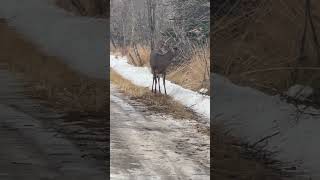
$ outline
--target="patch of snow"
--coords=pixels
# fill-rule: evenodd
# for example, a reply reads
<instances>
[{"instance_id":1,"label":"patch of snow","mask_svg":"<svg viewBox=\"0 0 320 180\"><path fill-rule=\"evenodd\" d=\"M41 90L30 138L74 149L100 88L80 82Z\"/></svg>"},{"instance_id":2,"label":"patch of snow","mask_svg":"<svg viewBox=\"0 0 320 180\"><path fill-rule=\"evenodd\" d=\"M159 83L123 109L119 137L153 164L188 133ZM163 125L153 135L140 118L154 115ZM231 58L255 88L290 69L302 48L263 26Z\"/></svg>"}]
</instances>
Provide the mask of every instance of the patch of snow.
<instances>
[{"instance_id":1,"label":"patch of snow","mask_svg":"<svg viewBox=\"0 0 320 180\"><path fill-rule=\"evenodd\" d=\"M213 74L213 80L210 87L214 90L212 98L213 106L212 114L214 120L223 122L227 127L232 129L235 135L244 139L249 142L254 143L265 137L273 134L279 132L279 134L267 140L266 149L273 151L280 151L275 157L281 161L294 163L299 170L303 170L314 179L320 179L320 160L319 156L320 148L320 130L320 116L313 116L308 113L302 114L298 114L295 106L281 100L280 96L271 96L254 89L247 87L241 87L234 84L224 77L217 74ZM320 110L311 107L304 110L308 112L319 114Z\"/></svg>"},{"instance_id":2,"label":"patch of snow","mask_svg":"<svg viewBox=\"0 0 320 180\"><path fill-rule=\"evenodd\" d=\"M106 56L106 52L107 26L108 22L104 19L91 18L87 17L80 17L74 16L67 12L55 6L53 0L0 0L0 18L7 19L8 23L29 40L39 46L50 55L57 56L63 59L66 64L78 71L92 77L106 79L108 66Z\"/></svg>"},{"instance_id":3,"label":"patch of snow","mask_svg":"<svg viewBox=\"0 0 320 180\"><path fill-rule=\"evenodd\" d=\"M210 97L205 95L200 94L196 92L186 89L167 80L166 79L166 84L167 94L177 101L188 107L192 108L196 112L203 116L209 121L210 117ZM126 57L120 57L116 58L112 54L110 57L110 67L126 79L130 80L133 84L144 87L148 87L151 91L152 79L152 75L149 68L145 67L136 67L127 63Z\"/></svg>"},{"instance_id":4,"label":"patch of snow","mask_svg":"<svg viewBox=\"0 0 320 180\"><path fill-rule=\"evenodd\" d=\"M290 97L296 98L300 100L304 100L312 95L314 91L312 90L314 89L309 86L306 86L298 84L291 86L288 90L286 94Z\"/></svg>"},{"instance_id":5,"label":"patch of snow","mask_svg":"<svg viewBox=\"0 0 320 180\"><path fill-rule=\"evenodd\" d=\"M209 90L205 88L201 88L198 92L201 94L206 94L208 91Z\"/></svg>"}]
</instances>

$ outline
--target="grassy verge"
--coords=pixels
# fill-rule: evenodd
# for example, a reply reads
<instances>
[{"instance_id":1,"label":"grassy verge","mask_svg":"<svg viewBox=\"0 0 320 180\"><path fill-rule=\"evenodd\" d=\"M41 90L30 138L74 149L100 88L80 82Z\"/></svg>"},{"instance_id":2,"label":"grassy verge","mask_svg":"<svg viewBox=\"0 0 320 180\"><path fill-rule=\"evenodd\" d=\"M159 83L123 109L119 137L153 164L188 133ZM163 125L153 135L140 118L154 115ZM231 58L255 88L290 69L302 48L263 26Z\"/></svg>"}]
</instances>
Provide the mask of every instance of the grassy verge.
<instances>
[{"instance_id":1,"label":"grassy verge","mask_svg":"<svg viewBox=\"0 0 320 180\"><path fill-rule=\"evenodd\" d=\"M0 19L0 62L8 64L12 72L24 74L24 79L28 82L27 90L33 98L39 98L47 101L52 106L57 109L67 112L76 112L96 114L104 113L109 109L107 101L108 93L107 83L103 80L89 78L79 73L74 71L69 67L60 59L56 57L46 55L37 47L24 39L22 35L16 32L7 25L5 21Z\"/></svg>"},{"instance_id":2,"label":"grassy verge","mask_svg":"<svg viewBox=\"0 0 320 180\"><path fill-rule=\"evenodd\" d=\"M133 84L128 80L124 78L113 70L111 68L110 75L110 80L117 85L117 86L123 93L127 95L131 98L137 101L141 102L146 105L146 106L149 110L169 114L177 118L196 118L196 116L193 112L174 100L170 97L162 94L155 94L151 92L148 88L139 87Z\"/></svg>"}]
</instances>

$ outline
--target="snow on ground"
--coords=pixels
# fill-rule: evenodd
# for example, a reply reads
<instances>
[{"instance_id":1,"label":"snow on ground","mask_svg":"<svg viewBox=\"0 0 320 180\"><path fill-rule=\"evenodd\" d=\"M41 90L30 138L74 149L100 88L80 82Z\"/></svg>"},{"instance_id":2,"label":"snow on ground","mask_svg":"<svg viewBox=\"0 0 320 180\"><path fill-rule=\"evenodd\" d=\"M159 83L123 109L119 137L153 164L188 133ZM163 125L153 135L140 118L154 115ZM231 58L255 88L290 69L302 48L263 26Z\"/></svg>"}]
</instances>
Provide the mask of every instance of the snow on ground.
<instances>
[{"instance_id":1,"label":"snow on ground","mask_svg":"<svg viewBox=\"0 0 320 180\"><path fill-rule=\"evenodd\" d=\"M171 82L166 80L166 84L167 94L177 101L186 106L191 108L196 112L203 116L209 121L210 117L210 96L202 95L198 93L184 88ZM119 57L117 58L111 54L110 59L110 67L118 73L125 78L129 80L134 84L138 86L147 87L151 90L152 80L152 75L149 68L145 67L136 67L127 63L126 57ZM163 85L162 88L163 90Z\"/></svg>"},{"instance_id":2,"label":"snow on ground","mask_svg":"<svg viewBox=\"0 0 320 180\"><path fill-rule=\"evenodd\" d=\"M279 134L268 140L267 149L274 151L280 151L276 158L286 162L290 162L300 166L297 170L304 170L314 178L320 178L320 160L319 156L320 148L320 116L315 117L308 114L301 114L297 116L296 107L281 100L279 96L270 96L249 87L242 87L232 84L228 79L214 73L212 86L214 91L213 94L213 110L212 114L214 119L223 122L228 128L232 128L234 134L247 140L252 143L256 142L266 136L279 132ZM306 111L313 113L320 113L320 111L312 108L307 108Z\"/></svg>"},{"instance_id":3,"label":"snow on ground","mask_svg":"<svg viewBox=\"0 0 320 180\"><path fill-rule=\"evenodd\" d=\"M306 86L298 84L296 84L289 88L287 92L285 93L290 97L291 97L301 100L305 100L313 94L314 92L313 88L309 87L311 86Z\"/></svg>"},{"instance_id":4,"label":"snow on ground","mask_svg":"<svg viewBox=\"0 0 320 180\"><path fill-rule=\"evenodd\" d=\"M48 54L60 57L71 67L91 77L106 79L106 71L108 68L106 56L107 22L105 19L101 19L85 17L77 17L55 6L52 0L0 0L0 18L5 18L9 23L9 25L14 27L19 32L23 34L26 38L45 50Z\"/></svg>"}]
</instances>

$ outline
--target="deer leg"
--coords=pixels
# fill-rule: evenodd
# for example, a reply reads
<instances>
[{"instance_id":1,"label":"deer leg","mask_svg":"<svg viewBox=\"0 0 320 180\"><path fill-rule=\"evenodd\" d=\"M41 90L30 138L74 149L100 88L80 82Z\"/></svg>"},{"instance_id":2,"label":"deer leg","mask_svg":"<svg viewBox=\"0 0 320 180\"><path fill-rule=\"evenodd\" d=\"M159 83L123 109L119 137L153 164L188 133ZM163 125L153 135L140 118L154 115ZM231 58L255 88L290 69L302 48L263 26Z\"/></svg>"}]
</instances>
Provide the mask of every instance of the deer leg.
<instances>
[{"instance_id":1,"label":"deer leg","mask_svg":"<svg viewBox=\"0 0 320 180\"><path fill-rule=\"evenodd\" d=\"M154 77L155 85L155 89L154 93L156 93L157 81L157 79L155 75Z\"/></svg>"},{"instance_id":2,"label":"deer leg","mask_svg":"<svg viewBox=\"0 0 320 180\"><path fill-rule=\"evenodd\" d=\"M158 81L159 91L161 94L160 85L160 75L158 75Z\"/></svg>"},{"instance_id":3,"label":"deer leg","mask_svg":"<svg viewBox=\"0 0 320 180\"><path fill-rule=\"evenodd\" d=\"M163 82L165 94L167 95L165 83L165 78L166 74L164 72L163 78Z\"/></svg>"},{"instance_id":4,"label":"deer leg","mask_svg":"<svg viewBox=\"0 0 320 180\"><path fill-rule=\"evenodd\" d=\"M152 89L152 93L153 91L154 83L155 79L153 74L153 76Z\"/></svg>"}]
</instances>

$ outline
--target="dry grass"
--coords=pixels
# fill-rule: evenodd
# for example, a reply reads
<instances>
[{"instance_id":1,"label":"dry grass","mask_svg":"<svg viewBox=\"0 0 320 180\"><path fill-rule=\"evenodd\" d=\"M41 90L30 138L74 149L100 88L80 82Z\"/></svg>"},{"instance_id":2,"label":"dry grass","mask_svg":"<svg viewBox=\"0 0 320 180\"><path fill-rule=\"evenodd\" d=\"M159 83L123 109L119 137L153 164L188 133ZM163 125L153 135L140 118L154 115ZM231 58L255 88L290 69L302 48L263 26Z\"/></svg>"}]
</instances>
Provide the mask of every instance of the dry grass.
<instances>
[{"instance_id":1,"label":"dry grass","mask_svg":"<svg viewBox=\"0 0 320 180\"><path fill-rule=\"evenodd\" d=\"M115 48L114 46L110 46L112 47L110 51L114 54L116 55L127 56L128 58L128 63L133 65L136 66L142 67L143 66L149 66L149 60L150 52L150 48L141 45L137 45L133 47L125 47L121 48L119 47Z\"/></svg>"},{"instance_id":2,"label":"dry grass","mask_svg":"<svg viewBox=\"0 0 320 180\"><path fill-rule=\"evenodd\" d=\"M64 111L72 111L88 113L99 113L108 111L108 105L107 101L108 93L107 83L103 80L89 78L72 70L57 57L48 56L31 43L27 41L19 34L14 31L14 29L10 29L4 21L0 19L0 62L9 64L11 71L19 73L23 73L25 80L29 83L27 88L33 97L43 99L49 102L53 106Z\"/></svg>"},{"instance_id":3,"label":"dry grass","mask_svg":"<svg viewBox=\"0 0 320 180\"><path fill-rule=\"evenodd\" d=\"M185 107L179 103L175 101L170 97L162 94L155 94L151 92L148 88L138 87L133 84L128 80L124 78L113 70L111 68L110 76L110 80L117 85L118 88L133 99L140 102L144 103L149 110L170 114L177 118L195 118L196 115L190 110Z\"/></svg>"},{"instance_id":4,"label":"dry grass","mask_svg":"<svg viewBox=\"0 0 320 180\"><path fill-rule=\"evenodd\" d=\"M189 61L179 66L168 74L168 79L174 82L175 83L192 90L197 91L202 88L205 88L209 90L208 94L210 95L210 50L208 47L204 49L195 49L191 58Z\"/></svg>"},{"instance_id":5,"label":"dry grass","mask_svg":"<svg viewBox=\"0 0 320 180\"><path fill-rule=\"evenodd\" d=\"M213 35L214 39L213 48L215 52L213 56L215 63L215 71L228 77L236 83L249 85L265 91L272 92L274 88L278 91L284 91L294 83L292 75L290 70L278 70L282 67L293 67L297 66L306 67L304 66L312 67L316 66L315 50L312 46L310 26L307 38L306 54L308 57L302 63L298 63L297 58L299 54L299 47L304 24L304 1L294 0L281 0L269 1L261 0L261 4L253 9L250 15L241 14L234 16L227 16L221 19L216 23L217 27ZM314 86L319 86L320 79L320 75L319 71L313 71L308 70L300 72L297 82L303 84L310 83ZM320 3L316 1L312 1L312 10L315 26L318 31L320 27L319 19L320 15ZM246 74L246 72L254 70L266 69L275 68L274 71L250 73ZM309 81L310 77L315 77L313 82Z\"/></svg>"},{"instance_id":6,"label":"dry grass","mask_svg":"<svg viewBox=\"0 0 320 180\"><path fill-rule=\"evenodd\" d=\"M129 63L130 63L136 66L150 66L149 63L150 52L150 48L144 46L138 45L137 46L129 48L128 51L129 59Z\"/></svg>"},{"instance_id":7,"label":"dry grass","mask_svg":"<svg viewBox=\"0 0 320 180\"><path fill-rule=\"evenodd\" d=\"M131 96L136 97L141 97L145 94L149 92L148 88L145 88L136 86L133 84L128 80L124 78L116 72L115 71L111 69L110 74L110 80L115 83L116 83L119 88L124 92L131 95Z\"/></svg>"}]
</instances>

